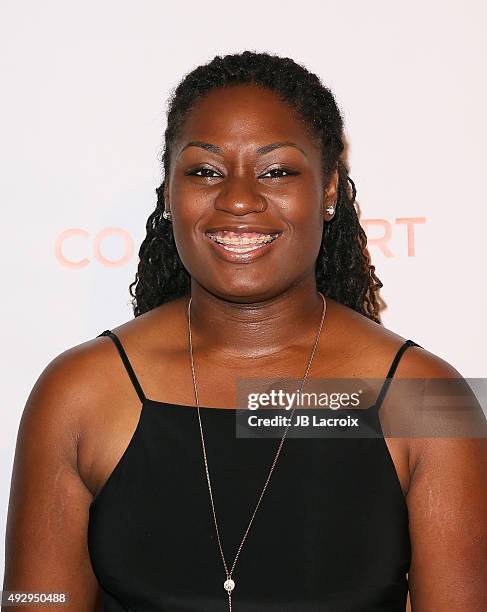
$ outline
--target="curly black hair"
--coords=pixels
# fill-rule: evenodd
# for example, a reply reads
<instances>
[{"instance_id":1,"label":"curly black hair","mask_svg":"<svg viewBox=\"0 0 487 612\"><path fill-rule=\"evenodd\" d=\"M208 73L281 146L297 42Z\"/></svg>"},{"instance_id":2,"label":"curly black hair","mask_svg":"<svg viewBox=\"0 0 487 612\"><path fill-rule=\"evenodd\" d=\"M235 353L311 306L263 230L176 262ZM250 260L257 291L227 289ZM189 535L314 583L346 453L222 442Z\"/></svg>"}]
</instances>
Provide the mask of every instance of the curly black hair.
<instances>
[{"instance_id":1,"label":"curly black hair","mask_svg":"<svg viewBox=\"0 0 487 612\"><path fill-rule=\"evenodd\" d=\"M321 245L315 268L317 290L380 324L377 292L383 285L376 275L367 248L367 237L359 222L355 204L356 188L348 173L345 151L342 115L331 91L321 83L319 77L291 59L268 53L247 50L240 53L218 56L188 73L173 91L169 99L162 161L165 177L169 174L172 146L178 138L186 117L196 102L213 89L235 85L253 84L269 89L297 112L309 134L322 150L324 185L334 168L338 169L338 194L335 216L324 227ZM138 268L135 277L129 288L135 317L173 299L190 293L190 277L179 258L172 231L172 224L164 219L164 180L156 190L157 203L146 224L146 236L140 247Z\"/></svg>"}]
</instances>

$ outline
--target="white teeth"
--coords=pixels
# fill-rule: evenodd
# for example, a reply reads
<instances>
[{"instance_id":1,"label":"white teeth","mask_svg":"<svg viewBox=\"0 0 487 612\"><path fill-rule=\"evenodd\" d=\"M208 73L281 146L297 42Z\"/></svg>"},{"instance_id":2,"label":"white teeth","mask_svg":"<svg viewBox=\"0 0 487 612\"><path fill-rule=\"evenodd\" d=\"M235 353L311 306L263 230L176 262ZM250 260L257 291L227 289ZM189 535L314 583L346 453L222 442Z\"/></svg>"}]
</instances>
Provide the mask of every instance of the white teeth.
<instances>
[{"instance_id":1,"label":"white teeth","mask_svg":"<svg viewBox=\"0 0 487 612\"><path fill-rule=\"evenodd\" d=\"M261 248L262 245L246 246L248 247L242 246L239 247L227 245L222 244L221 246L225 249L232 252L243 253L245 253Z\"/></svg>"}]
</instances>

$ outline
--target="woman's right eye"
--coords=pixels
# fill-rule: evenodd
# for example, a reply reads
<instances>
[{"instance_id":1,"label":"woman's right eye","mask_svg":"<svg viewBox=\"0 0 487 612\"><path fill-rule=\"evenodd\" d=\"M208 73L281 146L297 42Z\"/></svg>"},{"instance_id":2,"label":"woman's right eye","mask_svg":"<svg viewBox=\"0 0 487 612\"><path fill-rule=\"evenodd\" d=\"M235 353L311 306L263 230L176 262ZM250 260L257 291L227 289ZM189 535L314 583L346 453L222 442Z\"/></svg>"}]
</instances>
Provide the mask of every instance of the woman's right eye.
<instances>
[{"instance_id":1,"label":"woman's right eye","mask_svg":"<svg viewBox=\"0 0 487 612\"><path fill-rule=\"evenodd\" d=\"M214 170L210 168L205 167L201 167L196 169L189 172L188 171L188 175L197 176L204 178L216 178L220 175ZM205 174L207 173L213 173L217 176L212 176L209 174Z\"/></svg>"}]
</instances>

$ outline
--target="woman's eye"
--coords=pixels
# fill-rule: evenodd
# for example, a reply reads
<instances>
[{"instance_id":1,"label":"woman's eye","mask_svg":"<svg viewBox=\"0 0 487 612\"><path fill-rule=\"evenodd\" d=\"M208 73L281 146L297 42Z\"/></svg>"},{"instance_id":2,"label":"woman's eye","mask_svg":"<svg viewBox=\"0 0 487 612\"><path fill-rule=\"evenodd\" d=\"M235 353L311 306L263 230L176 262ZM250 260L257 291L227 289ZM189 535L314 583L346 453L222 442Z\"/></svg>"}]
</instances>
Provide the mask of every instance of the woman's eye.
<instances>
[{"instance_id":1,"label":"woman's eye","mask_svg":"<svg viewBox=\"0 0 487 612\"><path fill-rule=\"evenodd\" d=\"M265 179L266 175L273 175L269 177L271 178L280 178L286 175L289 176L297 174L296 172L291 171L284 168L275 168L270 170L266 173L260 176Z\"/></svg>"},{"instance_id":2,"label":"woman's eye","mask_svg":"<svg viewBox=\"0 0 487 612\"><path fill-rule=\"evenodd\" d=\"M197 176L204 178L215 178L221 175L211 168L201 167L187 173L190 175ZM211 173L212 173L217 176L212 176Z\"/></svg>"}]
</instances>

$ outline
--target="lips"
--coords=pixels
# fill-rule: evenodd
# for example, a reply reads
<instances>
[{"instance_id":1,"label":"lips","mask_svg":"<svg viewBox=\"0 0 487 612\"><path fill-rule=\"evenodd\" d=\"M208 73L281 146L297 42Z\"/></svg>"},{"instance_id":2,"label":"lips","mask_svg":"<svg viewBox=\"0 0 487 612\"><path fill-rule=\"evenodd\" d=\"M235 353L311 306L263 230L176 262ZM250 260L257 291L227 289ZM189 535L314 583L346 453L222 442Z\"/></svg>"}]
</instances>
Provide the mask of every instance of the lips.
<instances>
[{"instance_id":1,"label":"lips","mask_svg":"<svg viewBox=\"0 0 487 612\"><path fill-rule=\"evenodd\" d=\"M271 242L279 236L279 233L244 232L238 232L221 230L216 232L207 232L207 236L212 240L222 245L243 248L247 246L256 246Z\"/></svg>"},{"instance_id":2,"label":"lips","mask_svg":"<svg viewBox=\"0 0 487 612\"><path fill-rule=\"evenodd\" d=\"M271 244L282 234L282 230L261 226L255 226L230 226L210 228L205 233L208 238L212 241L218 252L231 261L250 261L268 251Z\"/></svg>"}]
</instances>

